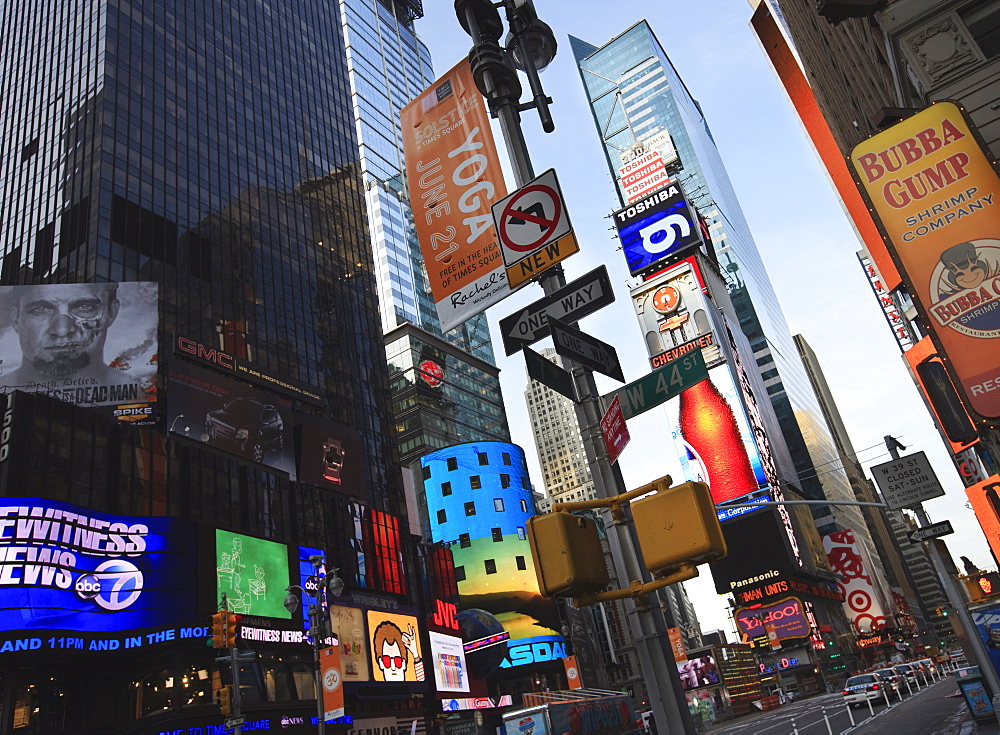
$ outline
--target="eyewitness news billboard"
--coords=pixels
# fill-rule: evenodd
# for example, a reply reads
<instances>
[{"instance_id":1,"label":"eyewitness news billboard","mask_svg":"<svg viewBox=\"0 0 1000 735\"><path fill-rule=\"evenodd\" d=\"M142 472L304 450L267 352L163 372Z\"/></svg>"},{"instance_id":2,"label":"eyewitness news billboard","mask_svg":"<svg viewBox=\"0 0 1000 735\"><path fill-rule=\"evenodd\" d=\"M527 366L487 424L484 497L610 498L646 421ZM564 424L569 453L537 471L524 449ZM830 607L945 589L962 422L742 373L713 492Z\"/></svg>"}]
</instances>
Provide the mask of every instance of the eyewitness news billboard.
<instances>
[{"instance_id":1,"label":"eyewitness news billboard","mask_svg":"<svg viewBox=\"0 0 1000 735\"><path fill-rule=\"evenodd\" d=\"M176 626L198 620L196 604L196 543L193 525L173 518L120 516L98 512L70 504L34 498L0 498L0 631L4 640L28 634L31 649L115 650L148 645L145 636L129 636L127 632Z\"/></svg>"}]
</instances>

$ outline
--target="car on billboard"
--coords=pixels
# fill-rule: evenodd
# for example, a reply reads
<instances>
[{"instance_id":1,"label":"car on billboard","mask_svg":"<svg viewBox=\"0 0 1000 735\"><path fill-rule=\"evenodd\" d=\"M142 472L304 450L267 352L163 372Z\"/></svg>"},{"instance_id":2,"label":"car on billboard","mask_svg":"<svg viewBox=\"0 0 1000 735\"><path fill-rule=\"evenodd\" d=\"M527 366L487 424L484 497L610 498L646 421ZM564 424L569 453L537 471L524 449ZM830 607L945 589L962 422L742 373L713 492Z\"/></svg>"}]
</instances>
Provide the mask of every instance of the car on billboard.
<instances>
[{"instance_id":1,"label":"car on billboard","mask_svg":"<svg viewBox=\"0 0 1000 735\"><path fill-rule=\"evenodd\" d=\"M270 449L281 450L283 446L283 423L280 413L273 405L265 404L254 399L241 397L231 400L220 409L208 413L204 422L209 444L235 446L239 451L257 462L263 462L266 451Z\"/></svg>"},{"instance_id":2,"label":"car on billboard","mask_svg":"<svg viewBox=\"0 0 1000 735\"><path fill-rule=\"evenodd\" d=\"M876 673L867 673L849 677L844 686L843 694L845 703L852 709L861 705L870 700L875 700L882 696L882 687L886 685L885 681Z\"/></svg>"}]
</instances>

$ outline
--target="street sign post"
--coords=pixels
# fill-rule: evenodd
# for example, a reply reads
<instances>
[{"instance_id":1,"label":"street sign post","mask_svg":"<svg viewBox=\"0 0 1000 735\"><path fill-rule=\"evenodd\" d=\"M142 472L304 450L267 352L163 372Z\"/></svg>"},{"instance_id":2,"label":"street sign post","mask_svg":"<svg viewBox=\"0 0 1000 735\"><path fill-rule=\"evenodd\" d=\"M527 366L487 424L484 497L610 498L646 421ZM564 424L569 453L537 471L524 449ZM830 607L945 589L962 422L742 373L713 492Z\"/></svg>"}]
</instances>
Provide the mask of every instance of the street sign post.
<instances>
[{"instance_id":1,"label":"street sign post","mask_svg":"<svg viewBox=\"0 0 1000 735\"><path fill-rule=\"evenodd\" d=\"M225 729L230 730L234 729L239 726L245 724L245 716L240 716L238 717L232 717L224 719L224 725Z\"/></svg>"},{"instance_id":2,"label":"street sign post","mask_svg":"<svg viewBox=\"0 0 1000 735\"><path fill-rule=\"evenodd\" d=\"M621 409L620 400L616 397L602 418L600 424L609 462L615 462L627 444L630 440L630 435Z\"/></svg>"},{"instance_id":3,"label":"street sign post","mask_svg":"<svg viewBox=\"0 0 1000 735\"><path fill-rule=\"evenodd\" d=\"M919 452L871 467L871 473L883 496L888 508L892 510L898 510L916 505L933 498L944 496L945 492L937 478L924 452Z\"/></svg>"},{"instance_id":4,"label":"street sign post","mask_svg":"<svg viewBox=\"0 0 1000 735\"><path fill-rule=\"evenodd\" d=\"M945 520L937 523L908 531L908 537L911 543L917 543L953 533L954 531L950 521Z\"/></svg>"},{"instance_id":5,"label":"street sign post","mask_svg":"<svg viewBox=\"0 0 1000 735\"><path fill-rule=\"evenodd\" d=\"M642 378L602 397L603 404L607 406L616 398L620 398L623 416L626 420L662 404L690 387L707 378L708 374L701 350L696 350L655 370Z\"/></svg>"},{"instance_id":6,"label":"street sign post","mask_svg":"<svg viewBox=\"0 0 1000 735\"><path fill-rule=\"evenodd\" d=\"M551 294L499 321L506 355L510 355L550 334L547 319L549 314L566 322L575 322L613 302L615 298L606 267L602 265Z\"/></svg>"},{"instance_id":7,"label":"street sign post","mask_svg":"<svg viewBox=\"0 0 1000 735\"><path fill-rule=\"evenodd\" d=\"M573 327L550 315L548 320L556 352L598 372L624 383L625 379L616 351L614 347Z\"/></svg>"},{"instance_id":8,"label":"street sign post","mask_svg":"<svg viewBox=\"0 0 1000 735\"><path fill-rule=\"evenodd\" d=\"M523 351L529 377L539 382L573 401L577 400L571 373L543 357L528 347L523 347Z\"/></svg>"}]
</instances>

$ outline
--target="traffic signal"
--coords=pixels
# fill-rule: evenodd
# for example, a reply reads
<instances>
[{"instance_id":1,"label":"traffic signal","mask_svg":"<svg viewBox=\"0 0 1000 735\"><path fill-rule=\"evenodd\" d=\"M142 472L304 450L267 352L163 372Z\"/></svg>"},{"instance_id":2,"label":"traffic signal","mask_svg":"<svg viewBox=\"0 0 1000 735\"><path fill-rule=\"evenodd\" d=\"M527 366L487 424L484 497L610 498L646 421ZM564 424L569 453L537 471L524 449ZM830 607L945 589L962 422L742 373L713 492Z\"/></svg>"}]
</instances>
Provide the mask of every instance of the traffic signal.
<instances>
[{"instance_id":1,"label":"traffic signal","mask_svg":"<svg viewBox=\"0 0 1000 735\"><path fill-rule=\"evenodd\" d=\"M212 635L213 647L218 648L224 648L228 647L226 637L226 625L229 611L221 610L212 615Z\"/></svg>"},{"instance_id":2,"label":"traffic signal","mask_svg":"<svg viewBox=\"0 0 1000 735\"><path fill-rule=\"evenodd\" d=\"M673 571L682 561L697 565L721 559L728 551L708 485L700 482L686 482L673 488L668 486L669 478L663 478L645 486L655 494L631 502L631 508L636 531L646 567L654 575L665 576Z\"/></svg>"},{"instance_id":3,"label":"traffic signal","mask_svg":"<svg viewBox=\"0 0 1000 735\"><path fill-rule=\"evenodd\" d=\"M240 615L233 613L229 613L227 623L225 637L225 648L233 648L237 647L237 634L241 619Z\"/></svg>"},{"instance_id":4,"label":"traffic signal","mask_svg":"<svg viewBox=\"0 0 1000 735\"><path fill-rule=\"evenodd\" d=\"M996 572L980 572L980 573L963 577L962 579L971 602L974 602L1000 594L1000 575Z\"/></svg>"},{"instance_id":5,"label":"traffic signal","mask_svg":"<svg viewBox=\"0 0 1000 735\"><path fill-rule=\"evenodd\" d=\"M226 685L217 690L217 701L224 716L230 716L234 714L233 687L230 685Z\"/></svg>"},{"instance_id":6,"label":"traffic signal","mask_svg":"<svg viewBox=\"0 0 1000 735\"><path fill-rule=\"evenodd\" d=\"M527 534L541 594L546 597L564 596L580 597L598 592L609 584L610 580L603 551L595 522L587 517L561 511L530 517L527 523Z\"/></svg>"}]
</instances>

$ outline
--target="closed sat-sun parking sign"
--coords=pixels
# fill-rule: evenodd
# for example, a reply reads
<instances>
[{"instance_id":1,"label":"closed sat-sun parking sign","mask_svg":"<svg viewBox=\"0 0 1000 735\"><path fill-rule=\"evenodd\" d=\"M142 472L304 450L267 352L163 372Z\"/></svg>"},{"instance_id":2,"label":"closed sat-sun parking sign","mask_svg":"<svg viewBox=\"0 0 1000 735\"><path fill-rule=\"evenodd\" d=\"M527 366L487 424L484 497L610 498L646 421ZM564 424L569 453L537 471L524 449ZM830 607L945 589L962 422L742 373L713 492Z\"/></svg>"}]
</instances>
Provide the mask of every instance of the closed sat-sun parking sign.
<instances>
[{"instance_id":1,"label":"closed sat-sun parking sign","mask_svg":"<svg viewBox=\"0 0 1000 735\"><path fill-rule=\"evenodd\" d=\"M872 475L881 492L889 509L896 510L911 507L924 501L943 496L945 492L939 482L924 451L871 467Z\"/></svg>"}]
</instances>

